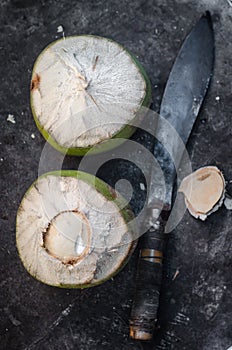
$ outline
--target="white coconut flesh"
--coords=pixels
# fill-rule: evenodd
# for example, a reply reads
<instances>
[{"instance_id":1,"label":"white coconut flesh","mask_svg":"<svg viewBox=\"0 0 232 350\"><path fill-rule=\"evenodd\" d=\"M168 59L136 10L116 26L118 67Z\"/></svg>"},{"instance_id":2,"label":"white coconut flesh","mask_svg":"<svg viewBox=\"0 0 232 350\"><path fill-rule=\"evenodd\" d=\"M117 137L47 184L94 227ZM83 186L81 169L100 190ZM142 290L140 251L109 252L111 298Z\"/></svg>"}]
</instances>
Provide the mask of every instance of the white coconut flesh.
<instances>
[{"instance_id":1,"label":"white coconut flesh","mask_svg":"<svg viewBox=\"0 0 232 350\"><path fill-rule=\"evenodd\" d=\"M114 201L108 199L91 185L79 178L48 174L38 179L30 188L25 195L20 205L17 217L17 245L19 254L26 269L36 278L47 284L57 286L79 287L97 284L108 278L118 270L127 259L135 244L134 239L134 233L130 226L125 220L118 206Z\"/></svg>"},{"instance_id":2,"label":"white coconut flesh","mask_svg":"<svg viewBox=\"0 0 232 350\"><path fill-rule=\"evenodd\" d=\"M147 93L147 86L143 75L131 56L122 46L111 40L100 37L84 35L82 36L70 37L54 42L41 53L35 64L32 75L31 94L31 101L33 113L40 125L53 139L60 146L68 149L90 147L114 136L127 124L133 120Z\"/></svg>"},{"instance_id":3,"label":"white coconut flesh","mask_svg":"<svg viewBox=\"0 0 232 350\"><path fill-rule=\"evenodd\" d=\"M211 166L203 167L184 178L180 186L179 191L184 193L185 198L185 202L188 209L191 214L195 217L204 220L208 217L207 216L216 211L222 204L224 199L225 193L225 181L223 175L217 167Z\"/></svg>"},{"instance_id":4,"label":"white coconut flesh","mask_svg":"<svg viewBox=\"0 0 232 350\"><path fill-rule=\"evenodd\" d=\"M89 249L90 239L90 228L88 224L88 221L84 215L76 211L60 212L51 222L44 236L44 246L48 253L52 256L60 260L65 263L74 263L84 256L83 255L88 253Z\"/></svg>"}]
</instances>

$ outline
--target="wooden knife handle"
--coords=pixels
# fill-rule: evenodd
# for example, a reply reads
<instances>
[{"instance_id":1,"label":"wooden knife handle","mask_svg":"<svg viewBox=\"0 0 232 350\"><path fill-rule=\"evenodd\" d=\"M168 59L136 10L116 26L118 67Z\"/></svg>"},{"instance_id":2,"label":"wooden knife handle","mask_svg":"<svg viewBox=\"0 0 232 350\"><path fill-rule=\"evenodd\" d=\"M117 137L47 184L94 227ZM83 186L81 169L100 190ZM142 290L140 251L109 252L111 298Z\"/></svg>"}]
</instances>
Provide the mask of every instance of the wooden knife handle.
<instances>
[{"instance_id":1,"label":"wooden knife handle","mask_svg":"<svg viewBox=\"0 0 232 350\"><path fill-rule=\"evenodd\" d=\"M152 339L155 326L157 319L157 314L159 306L159 301L162 278L162 265L164 246L164 231L168 216L166 211L163 211L154 225L154 227L148 230L140 239L140 252L137 270L136 281L136 289L134 301L132 307L130 322L130 337L140 340L150 340Z\"/></svg>"}]
</instances>

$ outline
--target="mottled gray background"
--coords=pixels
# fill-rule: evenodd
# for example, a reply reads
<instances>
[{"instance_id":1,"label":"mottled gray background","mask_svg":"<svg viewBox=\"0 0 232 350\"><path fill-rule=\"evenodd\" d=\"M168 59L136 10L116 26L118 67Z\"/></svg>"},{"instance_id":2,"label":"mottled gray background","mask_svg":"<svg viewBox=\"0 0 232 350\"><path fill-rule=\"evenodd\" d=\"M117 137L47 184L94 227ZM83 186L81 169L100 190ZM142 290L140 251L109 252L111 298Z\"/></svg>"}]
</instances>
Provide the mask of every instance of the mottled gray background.
<instances>
[{"instance_id":1,"label":"mottled gray background","mask_svg":"<svg viewBox=\"0 0 232 350\"><path fill-rule=\"evenodd\" d=\"M109 37L126 46L142 63L151 79L153 91L153 110L158 111L165 83L176 55L185 36L206 9L211 10L215 30L216 52L215 70L209 93L193 131L188 147L194 169L207 164L216 165L223 171L228 182L227 188L231 193L230 182L232 178L232 136L231 124L232 102L231 95L232 85L232 8L227 0L125 0L121 2L100 0L90 1L62 0L0 0L0 54L1 58L0 85L0 172L1 176L0 237L0 348L10 350L32 349L123 350L155 349L196 350L225 350L232 345L232 312L231 251L232 245L231 212L223 207L204 223L194 219L187 213L170 238L165 269L165 276L159 320L161 326L152 343L144 344L132 341L128 336L128 322L133 295L137 251L123 271L113 279L98 287L87 290L64 290L44 285L30 277L20 262L15 245L15 219L18 206L25 191L38 175L38 163L45 142L35 127L29 105L29 91L31 71L36 57L46 45L63 34L57 33L57 27L62 24L66 35L89 33ZM145 195L138 184L144 180L140 172L123 162L102 169L99 175L112 184L120 177L133 178L135 193L132 204L137 213L142 206ZM65 160L64 168L78 168L78 159L70 158ZM48 161L51 169L55 168L56 151L50 150ZM133 138L137 141L147 141L138 131ZM6 121L9 114L14 115L16 124Z\"/></svg>"}]
</instances>

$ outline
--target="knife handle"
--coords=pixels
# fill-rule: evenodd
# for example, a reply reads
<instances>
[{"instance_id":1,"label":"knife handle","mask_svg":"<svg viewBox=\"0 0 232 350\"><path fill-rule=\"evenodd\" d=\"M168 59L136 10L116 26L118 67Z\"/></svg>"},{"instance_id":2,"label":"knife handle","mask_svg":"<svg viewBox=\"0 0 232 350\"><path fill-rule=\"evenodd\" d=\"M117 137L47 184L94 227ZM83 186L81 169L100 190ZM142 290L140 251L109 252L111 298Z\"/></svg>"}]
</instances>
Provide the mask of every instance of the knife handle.
<instances>
[{"instance_id":1,"label":"knife handle","mask_svg":"<svg viewBox=\"0 0 232 350\"><path fill-rule=\"evenodd\" d=\"M159 301L162 278L162 265L164 246L164 231L168 216L168 211L162 211L161 215L154 225L140 238L140 252L137 269L136 280L136 288L134 301L132 307L130 322L130 337L139 340L150 340L152 339L155 326L157 320L157 316L159 305Z\"/></svg>"}]
</instances>

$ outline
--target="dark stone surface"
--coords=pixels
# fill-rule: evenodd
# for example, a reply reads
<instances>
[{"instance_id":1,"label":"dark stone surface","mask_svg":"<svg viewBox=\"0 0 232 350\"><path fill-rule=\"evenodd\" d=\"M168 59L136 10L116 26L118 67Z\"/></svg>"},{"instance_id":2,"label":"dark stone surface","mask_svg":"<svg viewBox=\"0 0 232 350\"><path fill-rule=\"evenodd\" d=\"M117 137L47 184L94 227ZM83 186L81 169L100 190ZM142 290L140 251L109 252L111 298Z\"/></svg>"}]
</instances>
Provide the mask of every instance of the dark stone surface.
<instances>
[{"instance_id":1,"label":"dark stone surface","mask_svg":"<svg viewBox=\"0 0 232 350\"><path fill-rule=\"evenodd\" d=\"M54 0L0 0L1 29L0 34L1 79L0 98L0 115L1 121L0 144L1 201L0 212L0 284L1 288L0 303L0 348L10 350L32 349L125 350L135 349L216 350L225 350L232 345L232 287L231 274L232 224L231 211L222 208L204 223L194 219L187 213L170 237L166 267L166 281L163 288L160 316L161 328L151 343L145 344L135 342L128 337L128 322L133 295L136 260L136 252L125 268L113 279L98 287L87 290L65 290L46 286L30 277L20 262L15 245L15 221L17 209L24 192L37 177L39 159L45 142L37 130L32 117L29 105L29 90L31 70L36 57L45 46L59 36L56 31L59 24L65 28L65 35L89 33L110 37L124 45L139 58L151 79L153 91L153 110L158 110L167 77L182 41L205 9L210 9L213 16L216 44L216 57L214 77L206 100L192 134L188 147L194 169L207 164L216 165L223 171L228 182L228 192L232 175L232 135L230 115L232 108L231 95L232 87L231 83L232 49L231 38L232 9L226 0L139 0L122 2L98 0L94 1ZM137 213L143 202L145 195L139 189L138 182L143 181L142 175L127 164L119 163L117 170L103 168L100 175L113 185L116 172L123 178L127 176L138 180L132 204ZM63 167L77 168L78 158L67 158ZM50 170L54 169L57 152L50 150L49 165ZM15 115L16 125L7 121L8 113ZM138 141L141 136L138 132L133 139ZM180 273L174 278L177 269Z\"/></svg>"}]
</instances>

